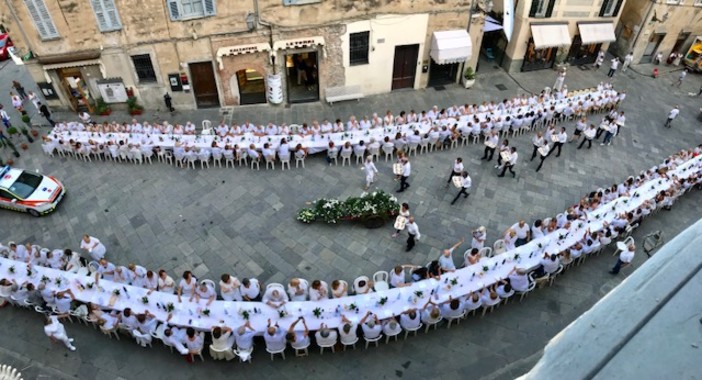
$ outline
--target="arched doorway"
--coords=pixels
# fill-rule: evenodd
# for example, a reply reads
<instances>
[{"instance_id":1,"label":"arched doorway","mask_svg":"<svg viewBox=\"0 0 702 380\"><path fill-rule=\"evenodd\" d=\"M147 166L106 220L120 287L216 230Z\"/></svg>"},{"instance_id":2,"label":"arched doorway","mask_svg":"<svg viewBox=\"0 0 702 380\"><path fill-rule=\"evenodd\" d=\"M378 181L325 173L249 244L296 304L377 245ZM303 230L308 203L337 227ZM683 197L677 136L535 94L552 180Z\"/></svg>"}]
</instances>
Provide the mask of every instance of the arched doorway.
<instances>
[{"instance_id":1,"label":"arched doorway","mask_svg":"<svg viewBox=\"0 0 702 380\"><path fill-rule=\"evenodd\" d=\"M266 94L265 83L263 74L253 69L243 69L236 72L237 81L239 90L239 105L266 103Z\"/></svg>"}]
</instances>

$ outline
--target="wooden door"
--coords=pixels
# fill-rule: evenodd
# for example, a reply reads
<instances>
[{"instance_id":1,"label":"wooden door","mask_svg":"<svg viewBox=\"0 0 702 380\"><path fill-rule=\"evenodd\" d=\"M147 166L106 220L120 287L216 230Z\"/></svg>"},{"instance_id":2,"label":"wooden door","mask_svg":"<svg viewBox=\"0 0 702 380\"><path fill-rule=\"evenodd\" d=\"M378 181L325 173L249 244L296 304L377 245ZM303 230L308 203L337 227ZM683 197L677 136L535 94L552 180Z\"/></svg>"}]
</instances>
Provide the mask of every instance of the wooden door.
<instances>
[{"instance_id":1,"label":"wooden door","mask_svg":"<svg viewBox=\"0 0 702 380\"><path fill-rule=\"evenodd\" d=\"M401 45L395 47L394 65L392 83L392 90L407 88L413 88L414 85L417 67L417 61L419 49L418 43L413 45Z\"/></svg>"},{"instance_id":2,"label":"wooden door","mask_svg":"<svg viewBox=\"0 0 702 380\"><path fill-rule=\"evenodd\" d=\"M189 65L193 90L198 108L206 108L219 107L220 105L215 77L212 62L202 62L198 63L192 63Z\"/></svg>"}]
</instances>

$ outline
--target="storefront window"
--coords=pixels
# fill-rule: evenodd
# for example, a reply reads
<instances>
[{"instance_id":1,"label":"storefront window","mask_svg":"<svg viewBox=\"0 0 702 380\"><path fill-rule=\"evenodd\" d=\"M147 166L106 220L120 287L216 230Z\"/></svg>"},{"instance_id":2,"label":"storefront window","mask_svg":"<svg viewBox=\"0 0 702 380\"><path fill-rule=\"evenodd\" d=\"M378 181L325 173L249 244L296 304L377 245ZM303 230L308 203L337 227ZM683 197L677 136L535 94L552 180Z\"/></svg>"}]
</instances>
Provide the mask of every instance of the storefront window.
<instances>
[{"instance_id":1,"label":"storefront window","mask_svg":"<svg viewBox=\"0 0 702 380\"><path fill-rule=\"evenodd\" d=\"M558 47L554 47L539 49L536 48L534 44L533 38L530 38L522 66L522 71L527 71L551 68L554 64L558 49Z\"/></svg>"},{"instance_id":2,"label":"storefront window","mask_svg":"<svg viewBox=\"0 0 702 380\"><path fill-rule=\"evenodd\" d=\"M576 35L574 38L568 54L568 63L572 65L583 65L590 64L594 63L599 52L601 48L602 43L593 44L589 44L583 45L580 35Z\"/></svg>"}]
</instances>

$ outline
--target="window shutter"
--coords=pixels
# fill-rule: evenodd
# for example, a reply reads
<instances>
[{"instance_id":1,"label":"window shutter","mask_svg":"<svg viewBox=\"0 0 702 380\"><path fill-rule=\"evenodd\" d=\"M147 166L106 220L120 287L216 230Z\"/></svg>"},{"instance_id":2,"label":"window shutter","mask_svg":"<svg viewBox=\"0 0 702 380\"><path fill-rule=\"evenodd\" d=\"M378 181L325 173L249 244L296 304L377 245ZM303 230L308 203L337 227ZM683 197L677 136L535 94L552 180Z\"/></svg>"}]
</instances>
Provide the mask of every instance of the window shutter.
<instances>
[{"instance_id":1,"label":"window shutter","mask_svg":"<svg viewBox=\"0 0 702 380\"><path fill-rule=\"evenodd\" d=\"M99 29L102 31L109 29L108 21L106 19L105 14L101 0L91 0L91 4L92 4L96 19L97 19Z\"/></svg>"},{"instance_id":2,"label":"window shutter","mask_svg":"<svg viewBox=\"0 0 702 380\"><path fill-rule=\"evenodd\" d=\"M216 9L215 0L203 0L204 5L203 3L204 14L207 16L212 16L216 14Z\"/></svg>"},{"instance_id":3,"label":"window shutter","mask_svg":"<svg viewBox=\"0 0 702 380\"><path fill-rule=\"evenodd\" d=\"M548 6L545 17L548 18L552 16L552 14L555 4L555 0L550 0Z\"/></svg>"},{"instance_id":4,"label":"window shutter","mask_svg":"<svg viewBox=\"0 0 702 380\"><path fill-rule=\"evenodd\" d=\"M110 25L110 30L116 30L121 28L121 23L117 9L115 5L114 0L103 0L104 9L106 14L106 17Z\"/></svg>"},{"instance_id":5,"label":"window shutter","mask_svg":"<svg viewBox=\"0 0 702 380\"><path fill-rule=\"evenodd\" d=\"M618 0L618 1L612 14L612 17L617 17L617 16L619 13L621 7L623 3L623 0ZM612 1L614 0L610 0L608 1Z\"/></svg>"},{"instance_id":6,"label":"window shutter","mask_svg":"<svg viewBox=\"0 0 702 380\"><path fill-rule=\"evenodd\" d=\"M607 9L611 0L604 0L599 14L599 17L605 17Z\"/></svg>"},{"instance_id":7,"label":"window shutter","mask_svg":"<svg viewBox=\"0 0 702 380\"><path fill-rule=\"evenodd\" d=\"M43 39L57 37L58 33L43 0L24 0L25 5L26 5L30 15L33 20L40 35Z\"/></svg>"},{"instance_id":8,"label":"window shutter","mask_svg":"<svg viewBox=\"0 0 702 380\"><path fill-rule=\"evenodd\" d=\"M532 0L531 6L529 14L529 17L535 17L537 12L538 12L539 5L542 0Z\"/></svg>"},{"instance_id":9,"label":"window shutter","mask_svg":"<svg viewBox=\"0 0 702 380\"><path fill-rule=\"evenodd\" d=\"M181 17L182 12L180 10L180 0L167 0L167 4L169 11L171 19L172 20L179 20Z\"/></svg>"}]
</instances>

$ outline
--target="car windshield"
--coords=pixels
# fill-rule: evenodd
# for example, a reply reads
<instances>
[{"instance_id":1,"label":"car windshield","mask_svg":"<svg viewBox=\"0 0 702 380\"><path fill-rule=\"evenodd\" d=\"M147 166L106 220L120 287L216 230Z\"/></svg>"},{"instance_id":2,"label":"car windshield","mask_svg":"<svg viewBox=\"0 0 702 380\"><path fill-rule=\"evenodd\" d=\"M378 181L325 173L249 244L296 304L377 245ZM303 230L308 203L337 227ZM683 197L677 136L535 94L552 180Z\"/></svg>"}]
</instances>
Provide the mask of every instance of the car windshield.
<instances>
[{"instance_id":1,"label":"car windshield","mask_svg":"<svg viewBox=\"0 0 702 380\"><path fill-rule=\"evenodd\" d=\"M17 179L8 189L18 197L22 199L28 198L35 190L40 184L42 180L42 176L41 176L27 172L23 172Z\"/></svg>"},{"instance_id":2,"label":"car windshield","mask_svg":"<svg viewBox=\"0 0 702 380\"><path fill-rule=\"evenodd\" d=\"M0 39L0 48L4 47L5 45L7 40L5 39Z\"/></svg>"}]
</instances>

